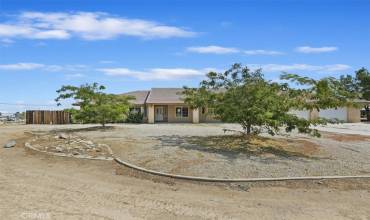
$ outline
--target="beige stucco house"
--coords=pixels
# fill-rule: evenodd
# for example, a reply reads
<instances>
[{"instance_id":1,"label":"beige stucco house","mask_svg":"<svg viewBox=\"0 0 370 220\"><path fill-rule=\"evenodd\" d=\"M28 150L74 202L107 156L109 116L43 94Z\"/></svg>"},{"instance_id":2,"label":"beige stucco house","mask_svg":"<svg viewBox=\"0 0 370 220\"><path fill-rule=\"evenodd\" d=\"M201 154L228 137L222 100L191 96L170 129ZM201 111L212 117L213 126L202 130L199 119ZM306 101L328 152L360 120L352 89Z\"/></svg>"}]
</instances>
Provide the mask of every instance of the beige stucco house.
<instances>
[{"instance_id":1,"label":"beige stucco house","mask_svg":"<svg viewBox=\"0 0 370 220\"><path fill-rule=\"evenodd\" d=\"M183 90L182 88L152 88L151 90L137 91L130 92L122 94L132 96L137 98L131 102L134 106L133 111L140 112L144 114L144 122L151 123L158 123L162 122L173 123L191 123L214 122L218 122L218 120L213 113L212 109L201 108L191 109L188 105L184 103L182 94Z\"/></svg>"},{"instance_id":2,"label":"beige stucco house","mask_svg":"<svg viewBox=\"0 0 370 220\"><path fill-rule=\"evenodd\" d=\"M182 88L152 88L151 90L135 91L122 94L123 95L127 95L135 97L136 99L132 101L133 106L132 111L144 113L144 123L158 123L162 122L173 123L191 123L214 122L219 122L219 120L213 113L213 109L208 109L204 108L198 109L193 109L184 103L182 94L183 90ZM318 111L315 110L311 111L290 111L300 117L307 119L325 118L330 119L337 119L344 122L350 122L355 123L364 120L363 115L361 115L362 106L370 104L370 101L358 100L359 108L351 107L346 107L334 109L329 109Z\"/></svg>"}]
</instances>

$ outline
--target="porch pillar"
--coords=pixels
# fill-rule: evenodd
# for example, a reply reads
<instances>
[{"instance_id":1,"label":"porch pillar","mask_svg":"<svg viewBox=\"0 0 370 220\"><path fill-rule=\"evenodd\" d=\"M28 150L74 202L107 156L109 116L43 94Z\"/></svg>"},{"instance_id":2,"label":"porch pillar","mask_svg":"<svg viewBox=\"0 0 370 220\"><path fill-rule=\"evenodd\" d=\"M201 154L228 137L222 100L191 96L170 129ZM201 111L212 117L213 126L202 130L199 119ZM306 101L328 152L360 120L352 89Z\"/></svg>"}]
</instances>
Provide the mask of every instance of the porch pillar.
<instances>
[{"instance_id":1,"label":"porch pillar","mask_svg":"<svg viewBox=\"0 0 370 220\"><path fill-rule=\"evenodd\" d=\"M148 117L148 123L153 124L154 122L154 106L153 104L149 104L148 107L148 113L147 111Z\"/></svg>"},{"instance_id":2,"label":"porch pillar","mask_svg":"<svg viewBox=\"0 0 370 220\"><path fill-rule=\"evenodd\" d=\"M193 109L192 112L192 123L199 123L199 108L195 108L197 109Z\"/></svg>"}]
</instances>

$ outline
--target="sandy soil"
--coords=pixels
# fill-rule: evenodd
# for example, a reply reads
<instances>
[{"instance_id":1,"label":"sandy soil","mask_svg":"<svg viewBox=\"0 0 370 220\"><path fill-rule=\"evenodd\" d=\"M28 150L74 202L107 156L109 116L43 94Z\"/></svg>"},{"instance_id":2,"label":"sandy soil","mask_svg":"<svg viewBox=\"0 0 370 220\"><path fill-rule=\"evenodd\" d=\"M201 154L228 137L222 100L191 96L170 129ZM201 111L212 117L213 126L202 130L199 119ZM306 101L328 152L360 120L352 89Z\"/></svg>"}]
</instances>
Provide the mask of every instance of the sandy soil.
<instances>
[{"instance_id":1,"label":"sandy soil","mask_svg":"<svg viewBox=\"0 0 370 220\"><path fill-rule=\"evenodd\" d=\"M80 160L71 158L61 158L32 153L27 151L21 146L25 138L22 131L31 129L48 130L51 126L0 126L0 145L4 144L8 139L18 138L18 146L10 149L0 148L0 213L1 219L370 219L370 180L346 181L298 182L266 184L224 185L217 186L204 184L195 184L179 182L169 184L134 178L123 175L115 175L115 170L111 162L103 161Z\"/></svg>"}]
</instances>

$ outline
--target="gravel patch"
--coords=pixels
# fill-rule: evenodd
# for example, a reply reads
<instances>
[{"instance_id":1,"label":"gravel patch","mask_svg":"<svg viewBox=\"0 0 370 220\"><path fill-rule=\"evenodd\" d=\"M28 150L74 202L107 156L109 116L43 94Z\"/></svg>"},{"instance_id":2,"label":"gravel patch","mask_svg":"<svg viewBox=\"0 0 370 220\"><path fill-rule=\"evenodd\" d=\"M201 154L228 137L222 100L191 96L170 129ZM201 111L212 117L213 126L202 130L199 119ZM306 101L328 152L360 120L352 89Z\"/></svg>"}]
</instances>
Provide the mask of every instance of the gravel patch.
<instances>
[{"instance_id":1,"label":"gravel patch","mask_svg":"<svg viewBox=\"0 0 370 220\"><path fill-rule=\"evenodd\" d=\"M214 123L216 124L121 124L102 129L94 125L27 126L27 129L37 132L46 132L51 130L54 135L58 133L69 133L97 143L108 144L115 155L128 162L148 169L175 174L221 178L238 178L308 176L329 175L370 175L370 140L366 134L370 134L370 124L341 124L318 127L322 132L323 138L316 138L294 133L288 137L293 141L305 141L317 145L317 149L308 156L301 156L281 154L274 152L259 154L249 154L237 151L212 151L199 144L194 144L191 139L211 136L232 135L232 133L224 133L223 129L241 130L240 126L235 124ZM295 146L301 150L305 148L304 144Z\"/></svg>"},{"instance_id":2,"label":"gravel patch","mask_svg":"<svg viewBox=\"0 0 370 220\"><path fill-rule=\"evenodd\" d=\"M323 138L316 138L298 134L289 135L289 139L293 141L303 140L318 146L317 150L308 157L287 155L274 152L257 155L228 151L211 151L204 148L204 146L194 144L190 140L194 138L222 135L231 135L231 133L224 133L223 129L241 130L240 126L235 124L156 124L152 125L144 124L135 125L126 124L113 126L115 127L104 131L98 130L77 130L76 134L82 135L92 140L100 141L110 145L115 155L128 162L150 169L168 173L219 178L237 178L303 176L334 175L363 175L370 174L370 140L365 138L339 141L332 137L340 134L323 132ZM350 127L352 133L358 130L370 129L368 124L358 124L358 128ZM327 126L324 130L328 131L332 128ZM305 146L297 145L297 149ZM335 125L333 129L338 129Z\"/></svg>"}]
</instances>

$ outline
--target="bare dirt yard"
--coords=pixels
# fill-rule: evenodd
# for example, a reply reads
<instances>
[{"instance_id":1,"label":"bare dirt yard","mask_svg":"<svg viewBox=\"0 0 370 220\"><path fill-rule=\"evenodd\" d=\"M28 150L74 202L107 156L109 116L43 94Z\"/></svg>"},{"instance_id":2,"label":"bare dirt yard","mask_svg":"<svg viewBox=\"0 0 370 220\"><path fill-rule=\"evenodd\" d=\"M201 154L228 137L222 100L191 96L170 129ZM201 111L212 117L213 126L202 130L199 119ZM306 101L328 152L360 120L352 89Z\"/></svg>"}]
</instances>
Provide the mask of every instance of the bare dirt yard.
<instances>
[{"instance_id":1,"label":"bare dirt yard","mask_svg":"<svg viewBox=\"0 0 370 220\"><path fill-rule=\"evenodd\" d=\"M109 145L115 155L127 161L150 169L179 174L226 178L295 176L316 175L370 175L370 124L347 124L342 127L322 127L323 138L315 138L294 134L288 138L283 136L264 140L260 143L246 147L244 140L230 133L226 137L221 129L240 129L238 125L218 124L202 124L196 125L184 124L130 125L113 125L105 131L90 125L46 126L0 125L0 219L370 219L370 179L358 180L292 181L285 182L236 184L202 184L179 181L168 182L154 181L122 175L116 175L115 162L52 156L24 149L24 143L34 139L34 135L23 132L27 131L49 134L48 140L44 139L39 144L44 148L56 152L55 143L64 144L53 136L58 133L65 133L78 137L80 142L85 143L84 151L75 147L76 142L68 143L66 149L73 153L77 149L79 155L85 152L92 156L105 152L97 149L102 145ZM1 146L11 139L17 139L17 147L5 149Z\"/></svg>"}]
</instances>

